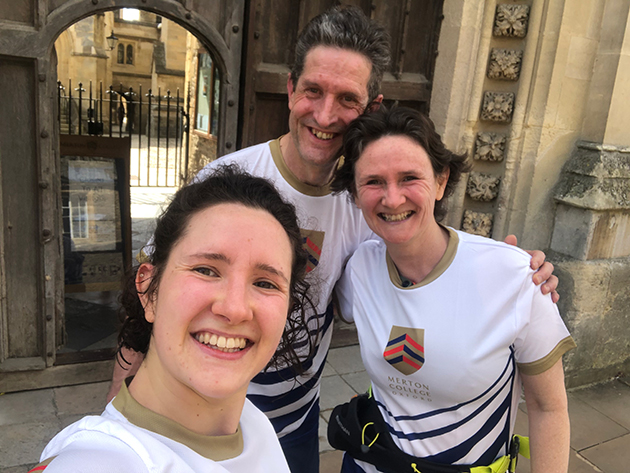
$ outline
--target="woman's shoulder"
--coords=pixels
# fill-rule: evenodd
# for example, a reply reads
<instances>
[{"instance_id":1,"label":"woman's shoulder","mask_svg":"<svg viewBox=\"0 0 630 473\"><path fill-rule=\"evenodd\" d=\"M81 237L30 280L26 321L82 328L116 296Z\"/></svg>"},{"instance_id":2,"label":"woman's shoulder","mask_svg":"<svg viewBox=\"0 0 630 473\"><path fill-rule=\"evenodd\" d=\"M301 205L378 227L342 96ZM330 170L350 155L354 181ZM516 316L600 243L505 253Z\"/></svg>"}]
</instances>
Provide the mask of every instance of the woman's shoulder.
<instances>
[{"instance_id":1,"label":"woman's shoulder","mask_svg":"<svg viewBox=\"0 0 630 473\"><path fill-rule=\"evenodd\" d=\"M531 256L519 247L511 245L489 238L478 235L470 234L463 231L450 229L456 233L459 239L458 253L466 254L467 259L476 256L481 257L485 260L494 262L498 264L520 267L529 267Z\"/></svg>"},{"instance_id":2,"label":"woman's shoulder","mask_svg":"<svg viewBox=\"0 0 630 473\"><path fill-rule=\"evenodd\" d=\"M139 471L137 472L148 471L145 464L134 450L124 441L120 437L117 431L124 428L118 421L101 416L87 416L64 429L51 440L42 453L41 460L35 471L43 471L47 473L85 471L87 466L94 472Z\"/></svg>"},{"instance_id":3,"label":"woman's shoulder","mask_svg":"<svg viewBox=\"0 0 630 473\"><path fill-rule=\"evenodd\" d=\"M96 444L90 447L84 448L68 448L63 450L56 455L45 459L28 472L61 473L78 473L88 471L95 473L113 473L123 471L132 471L140 473L149 471L145 464L141 460L139 456L129 449L119 449L103 448Z\"/></svg>"},{"instance_id":4,"label":"woman's shoulder","mask_svg":"<svg viewBox=\"0 0 630 473\"><path fill-rule=\"evenodd\" d=\"M367 255L376 255L385 253L386 249L385 243L380 239L368 239L370 240L363 241L358 247L354 254Z\"/></svg>"}]
</instances>

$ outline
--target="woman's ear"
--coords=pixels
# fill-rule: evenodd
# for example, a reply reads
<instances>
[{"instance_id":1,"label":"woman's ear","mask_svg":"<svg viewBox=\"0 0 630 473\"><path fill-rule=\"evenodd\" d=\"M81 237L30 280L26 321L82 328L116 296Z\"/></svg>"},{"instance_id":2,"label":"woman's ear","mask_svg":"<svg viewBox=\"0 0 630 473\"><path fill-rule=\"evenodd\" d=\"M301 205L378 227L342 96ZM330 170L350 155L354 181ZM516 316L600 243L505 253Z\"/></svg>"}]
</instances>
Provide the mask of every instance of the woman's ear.
<instances>
[{"instance_id":1,"label":"woman's ear","mask_svg":"<svg viewBox=\"0 0 630 473\"><path fill-rule=\"evenodd\" d=\"M450 174L450 170L448 167L437 179L438 186L437 190L436 201L440 201L443 197L445 192L446 185L447 185Z\"/></svg>"},{"instance_id":2,"label":"woman's ear","mask_svg":"<svg viewBox=\"0 0 630 473\"><path fill-rule=\"evenodd\" d=\"M153 308L154 302L148 294L147 292L153 277L155 267L147 262L140 265L137 271L135 281L137 293L145 312L145 318L148 322L153 323L155 319L155 316L153 312Z\"/></svg>"}]
</instances>

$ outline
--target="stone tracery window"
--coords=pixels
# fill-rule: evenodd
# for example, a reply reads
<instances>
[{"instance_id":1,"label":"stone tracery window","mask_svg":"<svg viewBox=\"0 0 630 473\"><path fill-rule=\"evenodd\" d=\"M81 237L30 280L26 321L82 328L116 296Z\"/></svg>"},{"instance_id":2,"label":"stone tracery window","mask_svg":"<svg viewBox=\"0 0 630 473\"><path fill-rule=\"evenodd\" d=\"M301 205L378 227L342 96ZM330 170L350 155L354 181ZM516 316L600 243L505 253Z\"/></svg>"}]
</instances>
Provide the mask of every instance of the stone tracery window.
<instances>
[{"instance_id":1,"label":"stone tracery window","mask_svg":"<svg viewBox=\"0 0 630 473\"><path fill-rule=\"evenodd\" d=\"M128 44L126 48L126 64L130 64L131 66L134 62L134 58L133 55L134 51L133 50L133 46L130 44Z\"/></svg>"},{"instance_id":2,"label":"stone tracery window","mask_svg":"<svg viewBox=\"0 0 630 473\"><path fill-rule=\"evenodd\" d=\"M124 57L125 49L123 44L118 44L117 51L117 63L120 64L124 64Z\"/></svg>"}]
</instances>

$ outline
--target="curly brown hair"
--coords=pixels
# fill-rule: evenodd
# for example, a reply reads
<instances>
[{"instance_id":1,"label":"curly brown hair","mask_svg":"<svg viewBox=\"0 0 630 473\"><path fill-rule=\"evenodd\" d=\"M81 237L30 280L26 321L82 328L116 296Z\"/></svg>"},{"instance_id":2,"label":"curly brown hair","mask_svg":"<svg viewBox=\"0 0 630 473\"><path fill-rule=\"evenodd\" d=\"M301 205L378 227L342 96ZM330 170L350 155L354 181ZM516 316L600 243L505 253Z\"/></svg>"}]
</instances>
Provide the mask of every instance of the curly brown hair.
<instances>
[{"instance_id":1,"label":"curly brown hair","mask_svg":"<svg viewBox=\"0 0 630 473\"><path fill-rule=\"evenodd\" d=\"M151 299L157 296L161 279L171 251L181 238L190 219L197 213L209 207L224 203L237 203L250 208L265 210L281 224L289 238L293 252L290 285L290 308L284 332L278 348L268 366L290 366L300 373L302 361L312 356L313 346L307 330L306 311L312 309L312 303L307 293L309 286L304 279L306 272L307 256L303 246L294 206L283 199L273 185L265 179L252 176L233 165L219 167L208 177L202 181L185 186L176 193L169 205L158 219L152 241L146 248L148 262L154 266L153 275L145 294ZM144 308L140 300L136 284L137 266L127 276L120 299L123 324L118 337L118 360L129 364L124 358L121 351L123 347L146 354L149 347L153 324L146 321ZM296 353L299 346L300 356Z\"/></svg>"},{"instance_id":2,"label":"curly brown hair","mask_svg":"<svg viewBox=\"0 0 630 473\"><path fill-rule=\"evenodd\" d=\"M337 170L331 186L334 192L339 193L347 191L352 197L356 196L355 177L355 166L362 153L369 144L385 136L397 135L406 136L420 145L428 154L435 176L441 175L449 170L449 176L445 189L443 198L435 203L434 214L437 221L442 220L446 213L446 198L451 195L462 174L471 170L466 154L456 154L447 149L435 129L433 122L425 115L411 108L394 106L389 110L382 104L377 111L367 111L351 123L344 135L343 146L343 164ZM387 155L382 157L387 160Z\"/></svg>"}]
</instances>

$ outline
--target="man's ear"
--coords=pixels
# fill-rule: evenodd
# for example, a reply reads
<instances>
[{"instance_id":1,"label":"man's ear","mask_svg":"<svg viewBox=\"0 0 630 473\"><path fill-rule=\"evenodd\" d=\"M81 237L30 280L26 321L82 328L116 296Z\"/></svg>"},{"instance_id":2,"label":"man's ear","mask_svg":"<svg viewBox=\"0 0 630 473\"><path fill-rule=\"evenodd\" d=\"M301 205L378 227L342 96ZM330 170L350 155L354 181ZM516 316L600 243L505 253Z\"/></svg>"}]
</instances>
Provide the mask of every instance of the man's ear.
<instances>
[{"instance_id":1,"label":"man's ear","mask_svg":"<svg viewBox=\"0 0 630 473\"><path fill-rule=\"evenodd\" d=\"M153 302L147 292L155 270L154 266L148 263L142 263L137 271L135 281L137 293L145 312L145 317L148 322L153 323L155 319L153 311Z\"/></svg>"},{"instance_id":2,"label":"man's ear","mask_svg":"<svg viewBox=\"0 0 630 473\"><path fill-rule=\"evenodd\" d=\"M369 103L366 110L368 113L372 113L377 111L379 110L382 103L383 98L383 94L379 94L376 98Z\"/></svg>"},{"instance_id":3,"label":"man's ear","mask_svg":"<svg viewBox=\"0 0 630 473\"><path fill-rule=\"evenodd\" d=\"M287 87L288 99L289 109L293 108L292 107L292 97L294 93L294 87L291 73L288 73L287 78Z\"/></svg>"}]
</instances>

